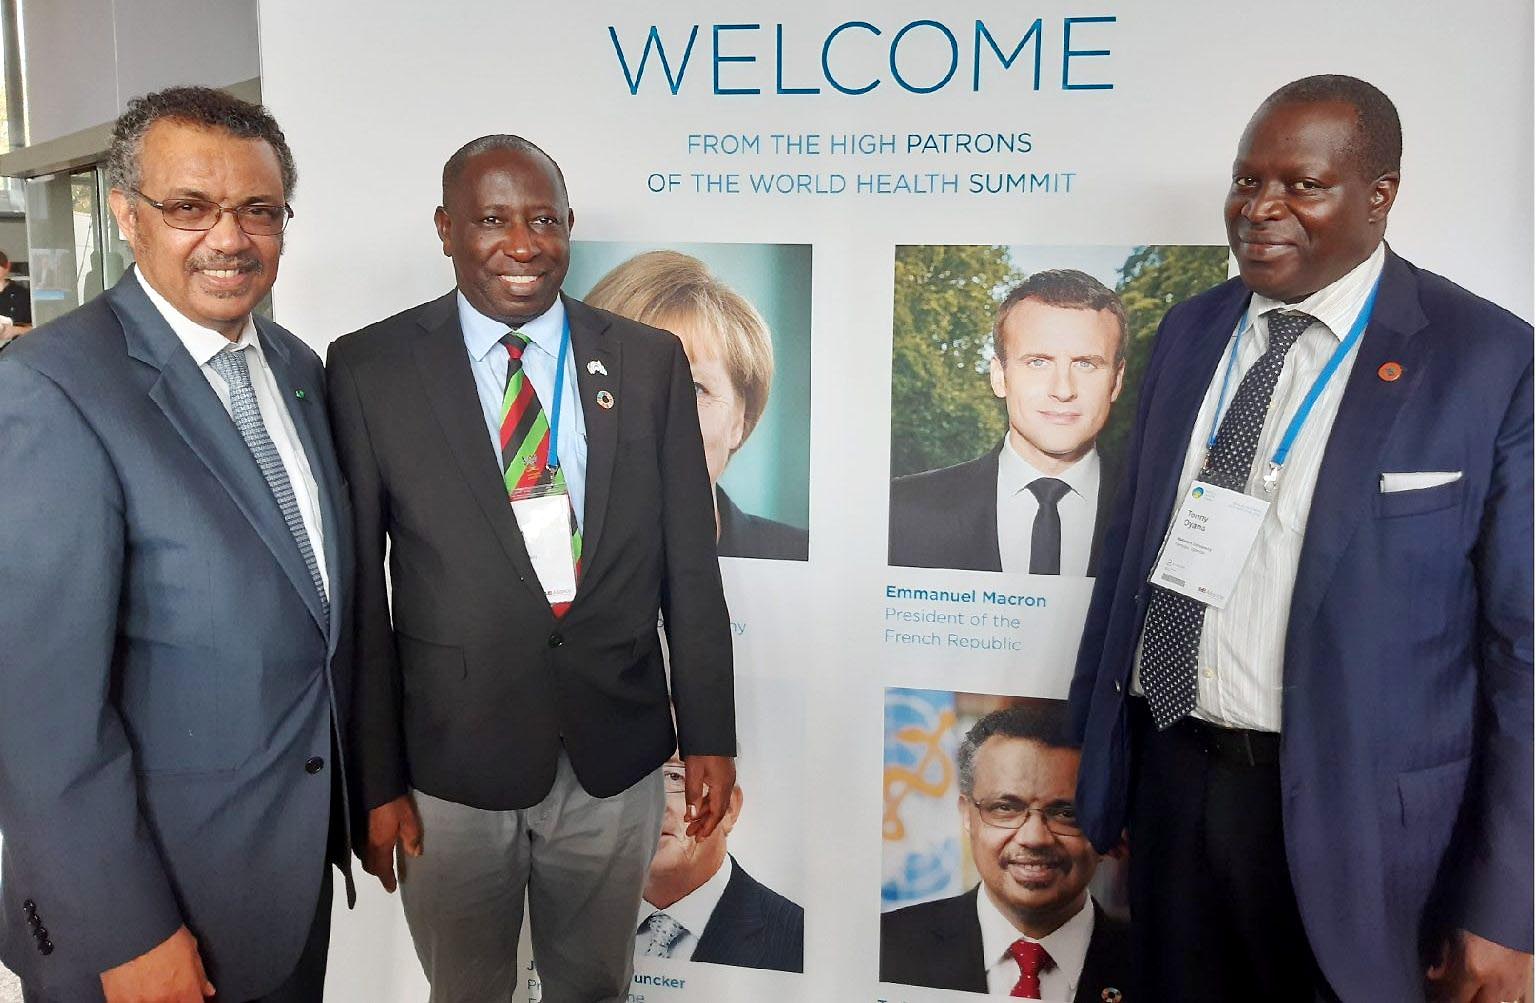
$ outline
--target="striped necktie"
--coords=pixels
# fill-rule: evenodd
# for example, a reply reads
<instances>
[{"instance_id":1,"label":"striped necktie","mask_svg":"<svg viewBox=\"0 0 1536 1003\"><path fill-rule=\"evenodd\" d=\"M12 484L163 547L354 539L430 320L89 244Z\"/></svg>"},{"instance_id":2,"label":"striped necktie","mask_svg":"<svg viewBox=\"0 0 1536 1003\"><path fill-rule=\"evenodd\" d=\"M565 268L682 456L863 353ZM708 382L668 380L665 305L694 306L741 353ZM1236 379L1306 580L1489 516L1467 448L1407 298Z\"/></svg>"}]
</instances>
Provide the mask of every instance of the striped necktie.
<instances>
[{"instance_id":1,"label":"striped necktie","mask_svg":"<svg viewBox=\"0 0 1536 1003\"><path fill-rule=\"evenodd\" d=\"M509 354L508 373L502 401L499 437L504 484L510 499L515 500L521 492L540 487L552 487L567 493L563 468L549 468L550 427L533 386L523 369L522 358L529 341L527 336L513 329L499 340ZM582 536L572 508L570 522L572 556L579 582L582 560ZM563 616L570 606L569 601L551 604L555 615Z\"/></svg>"}]
</instances>

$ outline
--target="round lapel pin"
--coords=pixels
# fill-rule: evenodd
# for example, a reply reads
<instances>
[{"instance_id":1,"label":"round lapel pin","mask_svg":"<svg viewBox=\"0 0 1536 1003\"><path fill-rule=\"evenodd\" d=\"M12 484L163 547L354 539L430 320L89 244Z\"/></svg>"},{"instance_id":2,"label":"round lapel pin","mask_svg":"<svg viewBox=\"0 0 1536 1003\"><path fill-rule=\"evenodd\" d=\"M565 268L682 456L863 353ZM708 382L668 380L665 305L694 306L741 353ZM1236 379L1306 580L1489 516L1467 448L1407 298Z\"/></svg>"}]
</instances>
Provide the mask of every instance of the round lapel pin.
<instances>
[{"instance_id":1,"label":"round lapel pin","mask_svg":"<svg viewBox=\"0 0 1536 1003\"><path fill-rule=\"evenodd\" d=\"M294 396L298 399L303 401L306 397L306 393L304 389L300 388L294 388Z\"/></svg>"},{"instance_id":2,"label":"round lapel pin","mask_svg":"<svg viewBox=\"0 0 1536 1003\"><path fill-rule=\"evenodd\" d=\"M608 390L600 390L596 395L596 403L603 409L611 409L614 405L615 401L613 396Z\"/></svg>"},{"instance_id":3,"label":"round lapel pin","mask_svg":"<svg viewBox=\"0 0 1536 1003\"><path fill-rule=\"evenodd\" d=\"M1389 361L1381 365L1378 370L1378 375L1381 380L1385 382L1394 382L1401 378L1404 372L1402 365L1394 361Z\"/></svg>"}]
</instances>

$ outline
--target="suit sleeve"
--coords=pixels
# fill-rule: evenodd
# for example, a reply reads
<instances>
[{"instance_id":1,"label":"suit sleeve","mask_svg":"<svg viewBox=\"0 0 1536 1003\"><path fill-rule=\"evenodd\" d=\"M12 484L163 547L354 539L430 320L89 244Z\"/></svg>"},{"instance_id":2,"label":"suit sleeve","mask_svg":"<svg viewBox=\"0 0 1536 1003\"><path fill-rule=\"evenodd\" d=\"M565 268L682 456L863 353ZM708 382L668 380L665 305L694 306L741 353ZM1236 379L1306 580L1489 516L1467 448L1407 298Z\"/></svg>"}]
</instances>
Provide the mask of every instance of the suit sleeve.
<instances>
[{"instance_id":1,"label":"suit sleeve","mask_svg":"<svg viewBox=\"0 0 1536 1003\"><path fill-rule=\"evenodd\" d=\"M327 369L328 396L339 464L350 486L355 554L353 587L352 646L354 666L353 712L349 728L351 779L361 794L361 808L368 811L407 793L409 783L401 719L401 678L390 616L385 569L385 535L388 522L388 500L353 372L339 350L332 348Z\"/></svg>"},{"instance_id":2,"label":"suit sleeve","mask_svg":"<svg viewBox=\"0 0 1536 1003\"><path fill-rule=\"evenodd\" d=\"M41 963L45 981L88 979L146 952L173 934L183 922L163 862L139 809L134 753L113 698L113 665L125 554L124 498L109 456L77 407L57 385L26 365L0 363L0 534L0 720L0 830L5 834L6 880L17 900L32 900L55 948Z\"/></svg>"},{"instance_id":3,"label":"suit sleeve","mask_svg":"<svg viewBox=\"0 0 1536 1003\"><path fill-rule=\"evenodd\" d=\"M1449 853L1458 874L1458 926L1508 947L1530 952L1533 946L1531 901L1533 801L1532 505L1532 369L1528 362L1497 433L1490 486L1485 503L1481 531L1473 557L1478 590L1480 650L1477 743L1468 810Z\"/></svg>"},{"instance_id":4,"label":"suit sleeve","mask_svg":"<svg viewBox=\"0 0 1536 1003\"><path fill-rule=\"evenodd\" d=\"M1140 391L1134 424L1124 452L1122 479L1101 542L1093 592L1085 623L1069 694L1072 733L1077 744L1084 742L1092 698L1102 663L1105 640L1120 584L1136 494L1140 459L1146 421L1155 392L1165 331L1169 325L1172 310L1160 323Z\"/></svg>"},{"instance_id":5,"label":"suit sleeve","mask_svg":"<svg viewBox=\"0 0 1536 1003\"><path fill-rule=\"evenodd\" d=\"M680 751L682 755L737 755L733 663L729 622L714 540L714 511L698 418L691 371L680 342L670 335L671 362L660 450L663 503L664 565L661 599L670 656L671 684Z\"/></svg>"}]
</instances>

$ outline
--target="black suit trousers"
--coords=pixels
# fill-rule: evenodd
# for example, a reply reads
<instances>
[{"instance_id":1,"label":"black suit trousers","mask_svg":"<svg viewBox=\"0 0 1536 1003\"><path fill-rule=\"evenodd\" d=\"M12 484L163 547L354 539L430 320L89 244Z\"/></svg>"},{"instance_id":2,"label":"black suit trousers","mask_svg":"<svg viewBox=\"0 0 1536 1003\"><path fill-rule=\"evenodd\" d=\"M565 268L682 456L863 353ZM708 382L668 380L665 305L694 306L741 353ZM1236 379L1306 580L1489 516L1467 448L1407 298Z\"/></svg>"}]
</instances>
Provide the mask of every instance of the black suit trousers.
<instances>
[{"instance_id":1,"label":"black suit trousers","mask_svg":"<svg viewBox=\"0 0 1536 1003\"><path fill-rule=\"evenodd\" d=\"M1290 881L1283 836L1279 764L1249 765L1211 754L1185 721L1162 733L1155 730L1143 699L1129 700L1135 763L1129 825L1133 957L1139 985L1146 999L1184 1003L1228 1003L1235 1000L1281 1003L1335 1003L1337 997L1328 989L1309 946Z\"/></svg>"}]
</instances>

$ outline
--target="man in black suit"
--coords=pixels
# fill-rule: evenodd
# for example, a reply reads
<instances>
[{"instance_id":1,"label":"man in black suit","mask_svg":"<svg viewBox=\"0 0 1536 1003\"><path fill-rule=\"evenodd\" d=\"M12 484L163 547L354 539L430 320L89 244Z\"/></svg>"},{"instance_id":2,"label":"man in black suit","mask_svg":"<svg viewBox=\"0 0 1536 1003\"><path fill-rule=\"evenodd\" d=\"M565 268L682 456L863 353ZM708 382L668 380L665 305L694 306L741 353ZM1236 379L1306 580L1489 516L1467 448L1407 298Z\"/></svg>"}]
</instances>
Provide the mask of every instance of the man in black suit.
<instances>
[{"instance_id":1,"label":"man in black suit","mask_svg":"<svg viewBox=\"0 0 1536 1003\"><path fill-rule=\"evenodd\" d=\"M710 836L695 838L687 833L683 802L687 766L675 758L662 769L668 801L658 847L649 869L640 910L636 946L639 954L737 966L799 972L803 970L804 913L802 907L755 880L728 851L727 840L740 815L744 797L739 784L730 795L724 819Z\"/></svg>"},{"instance_id":2,"label":"man in black suit","mask_svg":"<svg viewBox=\"0 0 1536 1003\"><path fill-rule=\"evenodd\" d=\"M1006 401L1009 429L1003 442L978 458L949 467L896 478L892 483L888 559L895 566L1079 575L1091 575L1115 485L1094 444L1124 383L1127 319L1117 294L1084 272L1064 269L1037 272L1011 291L1002 302L996 316L990 378L994 395Z\"/></svg>"},{"instance_id":3,"label":"man in black suit","mask_svg":"<svg viewBox=\"0 0 1536 1003\"><path fill-rule=\"evenodd\" d=\"M1034 999L1099 1003L1135 999L1127 988L1130 966L1128 925L1107 916L1089 895L1088 885L1101 858L1078 827L1073 802L1079 756L1069 742L1065 705L1032 701L989 712L970 729L957 754L960 820L982 883L965 894L890 911L881 917L880 981Z\"/></svg>"},{"instance_id":4,"label":"man in black suit","mask_svg":"<svg viewBox=\"0 0 1536 1003\"><path fill-rule=\"evenodd\" d=\"M329 364L339 451L350 481L359 546L357 762L369 822L364 864L392 891L396 845L411 859L400 880L406 915L436 1003L511 998L525 890L531 906L533 948L547 1003L624 1000L630 979L634 914L661 823L664 797L660 767L677 747L688 767L689 832L707 837L722 820L734 778L735 731L729 626L711 531L713 510L688 361L676 337L561 297L573 221L562 172L543 151L517 136L487 136L467 144L446 163L436 228L457 275L457 290L336 341ZM670 692L657 625L663 615L670 654Z\"/></svg>"}]
</instances>

